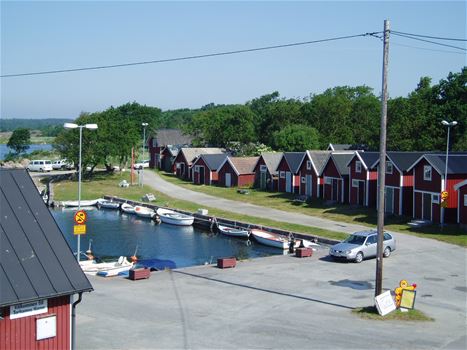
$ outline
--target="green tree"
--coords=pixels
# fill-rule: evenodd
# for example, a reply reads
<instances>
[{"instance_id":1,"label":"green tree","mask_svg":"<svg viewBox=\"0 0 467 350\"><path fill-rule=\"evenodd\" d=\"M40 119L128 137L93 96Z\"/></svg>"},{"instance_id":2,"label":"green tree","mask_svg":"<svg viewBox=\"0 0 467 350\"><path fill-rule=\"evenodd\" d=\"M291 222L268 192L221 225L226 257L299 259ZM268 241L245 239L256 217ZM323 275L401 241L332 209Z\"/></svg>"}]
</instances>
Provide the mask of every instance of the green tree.
<instances>
[{"instance_id":1,"label":"green tree","mask_svg":"<svg viewBox=\"0 0 467 350\"><path fill-rule=\"evenodd\" d=\"M8 147L12 149L17 153L15 154L19 154L27 150L31 144L30 133L29 129L23 128L19 128L14 130L7 144Z\"/></svg>"},{"instance_id":2,"label":"green tree","mask_svg":"<svg viewBox=\"0 0 467 350\"><path fill-rule=\"evenodd\" d=\"M289 125L282 129L273 133L274 148L281 151L288 152L311 150L316 150L320 148L319 135L318 131L314 128L304 125L298 125Z\"/></svg>"}]
</instances>

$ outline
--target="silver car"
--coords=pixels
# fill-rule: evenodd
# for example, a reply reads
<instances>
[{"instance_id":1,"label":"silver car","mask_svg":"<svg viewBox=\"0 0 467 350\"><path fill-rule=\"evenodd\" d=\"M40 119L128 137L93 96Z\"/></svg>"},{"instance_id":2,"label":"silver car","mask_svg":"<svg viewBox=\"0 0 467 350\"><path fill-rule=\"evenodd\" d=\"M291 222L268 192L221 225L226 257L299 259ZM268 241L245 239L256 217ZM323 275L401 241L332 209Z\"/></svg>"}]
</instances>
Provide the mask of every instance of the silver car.
<instances>
[{"instance_id":1,"label":"silver car","mask_svg":"<svg viewBox=\"0 0 467 350\"><path fill-rule=\"evenodd\" d=\"M355 232L342 242L331 247L329 253L331 257L337 259L352 260L358 263L362 262L364 258L376 257L377 253L377 230L369 230L365 231ZM384 231L384 240L383 257L389 257L396 248L396 243L394 237L390 234Z\"/></svg>"}]
</instances>

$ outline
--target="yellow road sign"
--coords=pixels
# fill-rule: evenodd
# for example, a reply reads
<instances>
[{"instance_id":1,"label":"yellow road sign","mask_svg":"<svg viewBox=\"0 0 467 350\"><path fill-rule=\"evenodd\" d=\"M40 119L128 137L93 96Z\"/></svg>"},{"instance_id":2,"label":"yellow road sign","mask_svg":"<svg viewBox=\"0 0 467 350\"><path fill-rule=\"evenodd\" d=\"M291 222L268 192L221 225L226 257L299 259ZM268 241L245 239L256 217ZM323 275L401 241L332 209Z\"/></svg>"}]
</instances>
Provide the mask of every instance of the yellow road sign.
<instances>
[{"instance_id":1,"label":"yellow road sign","mask_svg":"<svg viewBox=\"0 0 467 350\"><path fill-rule=\"evenodd\" d=\"M74 220L76 223L76 224L80 225L85 223L87 219L87 215L85 211L84 210L80 210L76 212L74 216Z\"/></svg>"},{"instance_id":2,"label":"yellow road sign","mask_svg":"<svg viewBox=\"0 0 467 350\"><path fill-rule=\"evenodd\" d=\"M82 224L78 225L74 225L74 235L79 235L86 234L86 225Z\"/></svg>"},{"instance_id":3,"label":"yellow road sign","mask_svg":"<svg viewBox=\"0 0 467 350\"><path fill-rule=\"evenodd\" d=\"M443 191L441 194L441 199L445 200L446 199L448 198L448 193L447 191Z\"/></svg>"}]
</instances>

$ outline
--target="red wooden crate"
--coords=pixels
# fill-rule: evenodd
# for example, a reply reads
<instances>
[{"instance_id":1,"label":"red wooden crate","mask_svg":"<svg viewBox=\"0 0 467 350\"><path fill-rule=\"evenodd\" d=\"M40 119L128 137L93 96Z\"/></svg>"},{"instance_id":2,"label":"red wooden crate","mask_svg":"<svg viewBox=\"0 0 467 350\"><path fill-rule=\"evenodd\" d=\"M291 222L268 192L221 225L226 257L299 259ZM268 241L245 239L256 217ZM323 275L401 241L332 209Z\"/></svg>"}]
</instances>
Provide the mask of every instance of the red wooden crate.
<instances>
[{"instance_id":1,"label":"red wooden crate","mask_svg":"<svg viewBox=\"0 0 467 350\"><path fill-rule=\"evenodd\" d=\"M296 257L301 257L299 258L307 257L311 257L312 255L312 248L296 248Z\"/></svg>"},{"instance_id":2,"label":"red wooden crate","mask_svg":"<svg viewBox=\"0 0 467 350\"><path fill-rule=\"evenodd\" d=\"M129 272L129 279L131 280L135 280L146 279L150 277L150 269L148 268L139 268L135 269L130 269Z\"/></svg>"},{"instance_id":3,"label":"red wooden crate","mask_svg":"<svg viewBox=\"0 0 467 350\"><path fill-rule=\"evenodd\" d=\"M236 266L236 258L234 257L230 257L232 258L219 258L217 261L217 267L222 268L227 268L232 267L232 268Z\"/></svg>"}]
</instances>

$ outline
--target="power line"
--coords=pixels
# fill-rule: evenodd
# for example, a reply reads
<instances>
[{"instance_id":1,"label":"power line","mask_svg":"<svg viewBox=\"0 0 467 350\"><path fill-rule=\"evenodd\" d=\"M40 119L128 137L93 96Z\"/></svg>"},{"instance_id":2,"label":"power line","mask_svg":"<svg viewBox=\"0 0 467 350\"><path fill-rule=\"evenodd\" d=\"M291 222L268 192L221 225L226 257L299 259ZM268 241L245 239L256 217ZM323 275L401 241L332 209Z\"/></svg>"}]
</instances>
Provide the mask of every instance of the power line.
<instances>
[{"instance_id":1,"label":"power line","mask_svg":"<svg viewBox=\"0 0 467 350\"><path fill-rule=\"evenodd\" d=\"M394 32L392 32L393 34L398 36L403 37L414 40L425 42L437 45L453 48L465 51L467 51L467 49L451 45L447 44L445 44L429 40L427 40L410 36L409 35L401 34Z\"/></svg>"},{"instance_id":2,"label":"power line","mask_svg":"<svg viewBox=\"0 0 467 350\"><path fill-rule=\"evenodd\" d=\"M391 31L391 33L396 34L402 34L411 36L416 37L420 37L425 38L442 40L457 41L461 41L466 42L467 40L467 39L450 38L442 37L430 36L426 35L414 34L403 32L395 31Z\"/></svg>"},{"instance_id":3,"label":"power line","mask_svg":"<svg viewBox=\"0 0 467 350\"><path fill-rule=\"evenodd\" d=\"M238 50L206 54L173 58L156 60L135 62L119 64L98 66L87 67L66 69L45 71L32 72L0 75L0 78L4 78L26 76L41 75L62 73L82 71L107 69L132 66L152 64L170 62L188 60L212 57L229 55L252 52L291 47L334 41L362 37L375 35L382 32L374 32L370 33L367 33L329 38L309 41L285 44Z\"/></svg>"},{"instance_id":4,"label":"power line","mask_svg":"<svg viewBox=\"0 0 467 350\"><path fill-rule=\"evenodd\" d=\"M391 45L395 46L399 46L404 47L415 49L427 51L438 52L455 54L460 55L464 55L464 53L457 51L452 51L437 49L432 49L424 47L415 46L403 44L396 42L392 41L391 44Z\"/></svg>"}]
</instances>

